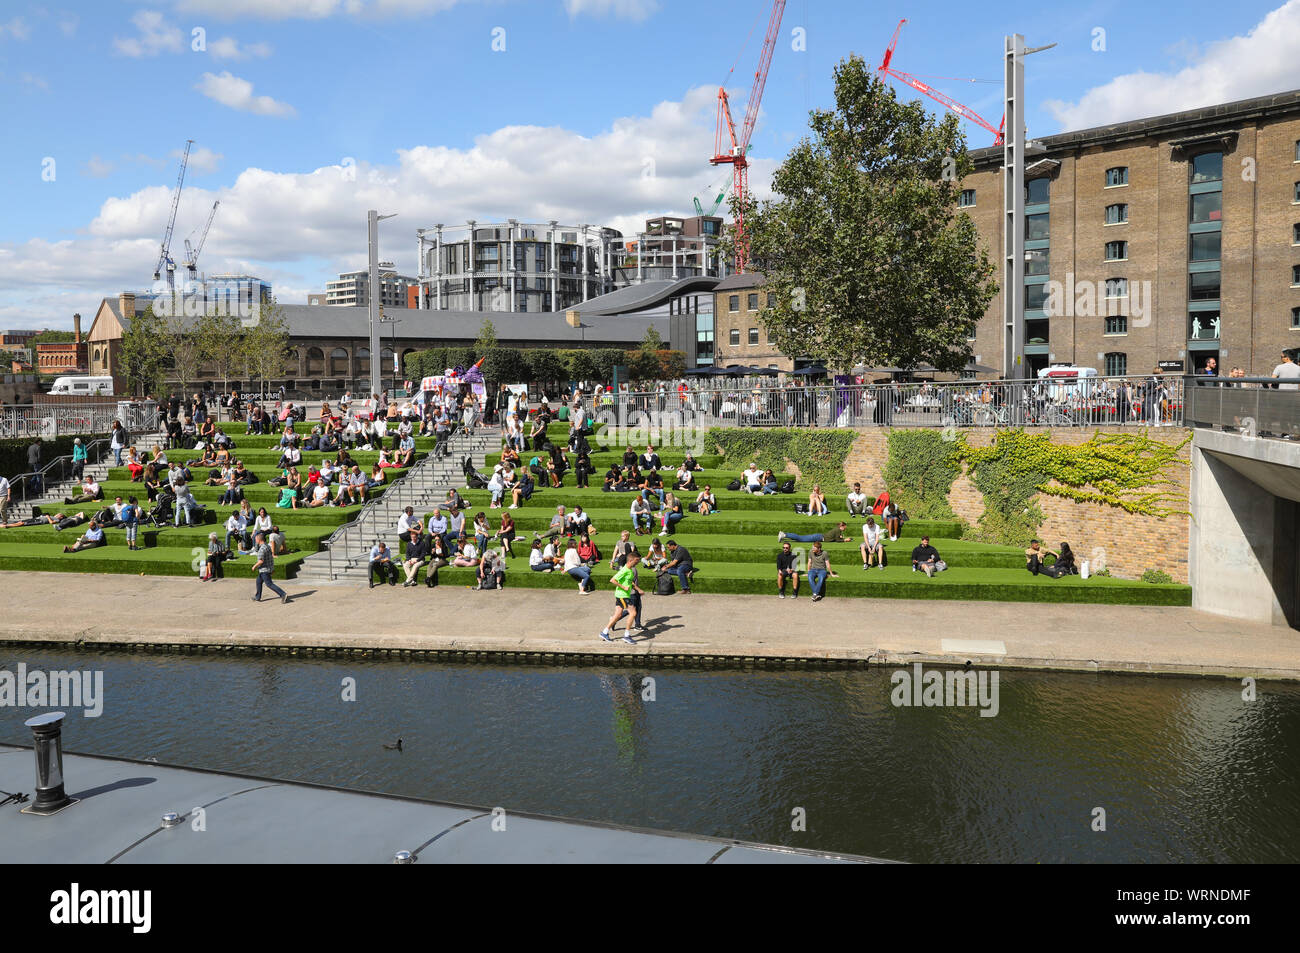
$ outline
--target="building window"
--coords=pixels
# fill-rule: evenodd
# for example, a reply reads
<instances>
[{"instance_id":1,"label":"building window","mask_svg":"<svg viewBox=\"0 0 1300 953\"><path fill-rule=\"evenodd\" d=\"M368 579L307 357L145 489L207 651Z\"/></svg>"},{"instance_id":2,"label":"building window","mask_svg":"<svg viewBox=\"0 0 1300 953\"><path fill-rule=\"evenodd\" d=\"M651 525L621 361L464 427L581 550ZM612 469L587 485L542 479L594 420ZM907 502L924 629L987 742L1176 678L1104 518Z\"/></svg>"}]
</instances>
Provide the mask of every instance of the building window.
<instances>
[{"instance_id":1,"label":"building window","mask_svg":"<svg viewBox=\"0 0 1300 953\"><path fill-rule=\"evenodd\" d=\"M766 308L776 308L776 294L772 292L768 292L766 298Z\"/></svg>"},{"instance_id":2,"label":"building window","mask_svg":"<svg viewBox=\"0 0 1300 953\"><path fill-rule=\"evenodd\" d=\"M1293 237L1292 244L1300 244L1300 223L1293 224Z\"/></svg>"},{"instance_id":3,"label":"building window","mask_svg":"<svg viewBox=\"0 0 1300 953\"><path fill-rule=\"evenodd\" d=\"M1116 204L1105 207L1105 224L1109 225L1120 224L1126 224L1128 221L1128 204Z\"/></svg>"},{"instance_id":4,"label":"building window","mask_svg":"<svg viewBox=\"0 0 1300 953\"><path fill-rule=\"evenodd\" d=\"M752 346L759 344L759 329L751 327L748 331L748 344Z\"/></svg>"},{"instance_id":5,"label":"building window","mask_svg":"<svg viewBox=\"0 0 1300 953\"><path fill-rule=\"evenodd\" d=\"M1120 261L1128 259L1127 242L1123 241L1106 242L1105 251L1105 258L1109 261Z\"/></svg>"},{"instance_id":6,"label":"building window","mask_svg":"<svg viewBox=\"0 0 1300 953\"><path fill-rule=\"evenodd\" d=\"M1188 332L1189 340L1220 340L1221 318L1219 311L1192 312L1189 317L1189 328Z\"/></svg>"},{"instance_id":7,"label":"building window","mask_svg":"<svg viewBox=\"0 0 1300 953\"><path fill-rule=\"evenodd\" d=\"M1127 355L1123 352L1111 352L1105 354L1104 361L1105 375L1109 377L1126 376L1127 372Z\"/></svg>"},{"instance_id":8,"label":"building window","mask_svg":"<svg viewBox=\"0 0 1300 953\"><path fill-rule=\"evenodd\" d=\"M1043 240L1050 238L1050 218L1048 214L1026 215L1025 240Z\"/></svg>"},{"instance_id":9,"label":"building window","mask_svg":"<svg viewBox=\"0 0 1300 953\"><path fill-rule=\"evenodd\" d=\"M1117 316L1107 316L1105 319L1105 334L1110 335L1123 334L1127 334L1127 317L1122 315Z\"/></svg>"},{"instance_id":10,"label":"building window","mask_svg":"<svg viewBox=\"0 0 1300 953\"><path fill-rule=\"evenodd\" d=\"M1292 287L1300 286L1300 265L1294 265L1292 268Z\"/></svg>"},{"instance_id":11,"label":"building window","mask_svg":"<svg viewBox=\"0 0 1300 953\"><path fill-rule=\"evenodd\" d=\"M1219 152L1209 152L1193 157L1191 164L1192 168L1192 184L1215 181L1222 181L1223 154Z\"/></svg>"},{"instance_id":12,"label":"building window","mask_svg":"<svg viewBox=\"0 0 1300 953\"><path fill-rule=\"evenodd\" d=\"M1049 199L1050 187L1050 179L1046 177L1029 180L1025 185L1026 196L1025 200L1028 205L1047 203Z\"/></svg>"},{"instance_id":13,"label":"building window","mask_svg":"<svg viewBox=\"0 0 1300 953\"><path fill-rule=\"evenodd\" d=\"M1032 276L1047 275L1049 271L1049 250L1045 248L1026 250L1025 276Z\"/></svg>"},{"instance_id":14,"label":"building window","mask_svg":"<svg viewBox=\"0 0 1300 953\"><path fill-rule=\"evenodd\" d=\"M1105 283L1105 294L1106 298L1123 298L1127 297L1127 279L1123 278L1110 278Z\"/></svg>"},{"instance_id":15,"label":"building window","mask_svg":"<svg viewBox=\"0 0 1300 953\"><path fill-rule=\"evenodd\" d=\"M752 311L757 311L759 306L758 303L758 293L751 293L747 295L747 310Z\"/></svg>"},{"instance_id":16,"label":"building window","mask_svg":"<svg viewBox=\"0 0 1300 953\"><path fill-rule=\"evenodd\" d=\"M965 208L974 207L976 204L976 189L964 189L960 194L959 203L959 207Z\"/></svg>"},{"instance_id":17,"label":"building window","mask_svg":"<svg viewBox=\"0 0 1300 953\"><path fill-rule=\"evenodd\" d=\"M1129 179L1129 172L1128 167L1114 167L1107 170L1105 176L1105 183L1107 188L1128 185Z\"/></svg>"},{"instance_id":18,"label":"building window","mask_svg":"<svg viewBox=\"0 0 1300 953\"><path fill-rule=\"evenodd\" d=\"M1189 257L1191 261L1216 261L1221 259L1221 233L1217 232L1190 235L1191 245Z\"/></svg>"},{"instance_id":19,"label":"building window","mask_svg":"<svg viewBox=\"0 0 1300 953\"><path fill-rule=\"evenodd\" d=\"M739 329L732 328L729 333L729 345L735 347L739 346L740 342L740 333Z\"/></svg>"},{"instance_id":20,"label":"building window","mask_svg":"<svg viewBox=\"0 0 1300 953\"><path fill-rule=\"evenodd\" d=\"M1211 222L1220 222L1222 218L1222 192L1216 192L1191 195L1190 222L1196 224Z\"/></svg>"},{"instance_id":21,"label":"building window","mask_svg":"<svg viewBox=\"0 0 1300 953\"><path fill-rule=\"evenodd\" d=\"M1300 307L1293 307L1291 310L1291 322L1290 327L1293 329L1300 329Z\"/></svg>"},{"instance_id":22,"label":"building window","mask_svg":"<svg viewBox=\"0 0 1300 953\"><path fill-rule=\"evenodd\" d=\"M729 312L737 312L739 309L739 295L731 295L729 298Z\"/></svg>"},{"instance_id":23,"label":"building window","mask_svg":"<svg viewBox=\"0 0 1300 953\"><path fill-rule=\"evenodd\" d=\"M1293 193L1293 204L1300 204L1300 182L1296 182L1294 186Z\"/></svg>"},{"instance_id":24,"label":"building window","mask_svg":"<svg viewBox=\"0 0 1300 953\"><path fill-rule=\"evenodd\" d=\"M1024 306L1026 310L1043 310L1046 306L1048 295L1048 287L1046 283L1028 284L1024 286Z\"/></svg>"},{"instance_id":25,"label":"building window","mask_svg":"<svg viewBox=\"0 0 1300 953\"><path fill-rule=\"evenodd\" d=\"M1221 271L1210 271L1208 272L1194 272L1189 275L1189 288L1188 299L1193 301L1219 300L1221 288Z\"/></svg>"}]
</instances>

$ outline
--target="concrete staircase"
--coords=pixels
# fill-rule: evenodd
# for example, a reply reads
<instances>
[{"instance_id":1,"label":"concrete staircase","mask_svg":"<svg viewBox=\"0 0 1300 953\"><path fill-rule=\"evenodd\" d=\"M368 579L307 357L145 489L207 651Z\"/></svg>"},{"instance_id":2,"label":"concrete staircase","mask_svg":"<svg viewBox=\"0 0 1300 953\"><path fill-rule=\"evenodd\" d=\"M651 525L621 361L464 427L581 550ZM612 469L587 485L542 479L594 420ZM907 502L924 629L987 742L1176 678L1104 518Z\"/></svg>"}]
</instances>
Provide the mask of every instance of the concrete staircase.
<instances>
[{"instance_id":1,"label":"concrete staircase","mask_svg":"<svg viewBox=\"0 0 1300 953\"><path fill-rule=\"evenodd\" d=\"M68 480L47 482L44 488L44 493L38 498L29 498L22 505L28 516L37 507L43 515L50 515L69 508L63 501L78 490L81 480L69 479ZM100 460L93 463L87 463L83 469L83 475L92 475L100 483L107 479L109 469L116 465L112 451L105 450ZM165 433L160 435L139 435L136 446L152 447L156 443L165 444L166 438ZM73 504L72 507L86 511L88 516L92 514L88 508L102 509L105 503L101 502L97 504ZM144 496L144 489L142 484L140 496Z\"/></svg>"},{"instance_id":2,"label":"concrete staircase","mask_svg":"<svg viewBox=\"0 0 1300 953\"><path fill-rule=\"evenodd\" d=\"M421 517L444 499L448 488L465 489L465 482L461 460L468 455L477 469L484 469L486 454L499 451L502 445L502 435L500 429L480 427L473 435L458 434L451 440L449 453L442 457L427 456L411 469L403 480L387 489L383 496L366 506L353 522L343 527L324 543L325 550L307 557L300 565L295 580L312 584L327 584L365 582L368 578L368 553L375 542L382 539L394 553L400 552L396 521L406 507L411 505Z\"/></svg>"}]
</instances>

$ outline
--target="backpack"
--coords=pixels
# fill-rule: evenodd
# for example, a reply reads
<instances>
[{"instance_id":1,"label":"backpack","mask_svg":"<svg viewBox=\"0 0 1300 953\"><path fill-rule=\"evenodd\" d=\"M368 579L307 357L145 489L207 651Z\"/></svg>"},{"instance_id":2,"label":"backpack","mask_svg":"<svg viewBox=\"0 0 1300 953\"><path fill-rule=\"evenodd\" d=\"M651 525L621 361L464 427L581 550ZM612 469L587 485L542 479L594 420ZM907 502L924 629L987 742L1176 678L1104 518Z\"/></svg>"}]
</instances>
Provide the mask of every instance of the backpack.
<instances>
[{"instance_id":1,"label":"backpack","mask_svg":"<svg viewBox=\"0 0 1300 953\"><path fill-rule=\"evenodd\" d=\"M480 588L483 590L493 590L497 588L497 586L495 574L486 574L480 583Z\"/></svg>"},{"instance_id":2,"label":"backpack","mask_svg":"<svg viewBox=\"0 0 1300 953\"><path fill-rule=\"evenodd\" d=\"M734 479L728 483L727 488L730 491L739 491L741 488L741 481L738 479Z\"/></svg>"},{"instance_id":3,"label":"backpack","mask_svg":"<svg viewBox=\"0 0 1300 953\"><path fill-rule=\"evenodd\" d=\"M795 489L795 481L792 477L782 483L779 488L781 493L788 494L794 493Z\"/></svg>"},{"instance_id":4,"label":"backpack","mask_svg":"<svg viewBox=\"0 0 1300 953\"><path fill-rule=\"evenodd\" d=\"M800 514L805 514L809 513L809 505L805 503L796 503L794 506L794 512Z\"/></svg>"},{"instance_id":5,"label":"backpack","mask_svg":"<svg viewBox=\"0 0 1300 953\"><path fill-rule=\"evenodd\" d=\"M657 575L656 587L655 591L656 595L670 595L675 594L676 590L673 576L666 572Z\"/></svg>"}]
</instances>

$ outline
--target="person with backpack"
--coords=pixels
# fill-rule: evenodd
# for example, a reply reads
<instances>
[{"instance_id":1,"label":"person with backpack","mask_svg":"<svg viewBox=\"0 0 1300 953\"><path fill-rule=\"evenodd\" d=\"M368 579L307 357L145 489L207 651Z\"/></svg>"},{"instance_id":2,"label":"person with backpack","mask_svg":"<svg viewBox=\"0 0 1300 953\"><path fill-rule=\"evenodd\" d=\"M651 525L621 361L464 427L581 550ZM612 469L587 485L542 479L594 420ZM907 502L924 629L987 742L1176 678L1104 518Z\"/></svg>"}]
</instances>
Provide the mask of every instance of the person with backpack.
<instances>
[{"instance_id":1,"label":"person with backpack","mask_svg":"<svg viewBox=\"0 0 1300 953\"><path fill-rule=\"evenodd\" d=\"M128 550L134 551L138 549L137 540L138 528L141 516L139 503L135 496L129 496L127 504L120 510L119 519L125 530L125 534Z\"/></svg>"}]
</instances>

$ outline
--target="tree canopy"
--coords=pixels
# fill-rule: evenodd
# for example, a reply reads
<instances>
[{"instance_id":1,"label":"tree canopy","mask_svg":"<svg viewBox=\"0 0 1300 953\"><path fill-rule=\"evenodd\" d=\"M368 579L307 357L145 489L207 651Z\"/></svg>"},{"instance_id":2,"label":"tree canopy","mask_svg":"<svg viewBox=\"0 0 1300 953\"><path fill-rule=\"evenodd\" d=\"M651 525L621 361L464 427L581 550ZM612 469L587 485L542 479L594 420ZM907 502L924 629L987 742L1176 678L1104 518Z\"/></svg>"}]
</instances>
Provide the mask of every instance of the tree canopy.
<instances>
[{"instance_id":1,"label":"tree canopy","mask_svg":"<svg viewBox=\"0 0 1300 953\"><path fill-rule=\"evenodd\" d=\"M961 178L974 170L955 116L936 120L919 101L900 102L891 88L874 76L860 56L851 56L835 67L835 110L815 110L810 115L811 137L800 141L773 176L774 199L750 205L745 217L751 268L762 273L775 302L759 315L783 354L812 357L837 370L860 364L913 367L926 362L943 371L960 371L972 358L968 340L996 292L993 267L969 216L956 210Z\"/></svg>"}]
</instances>

